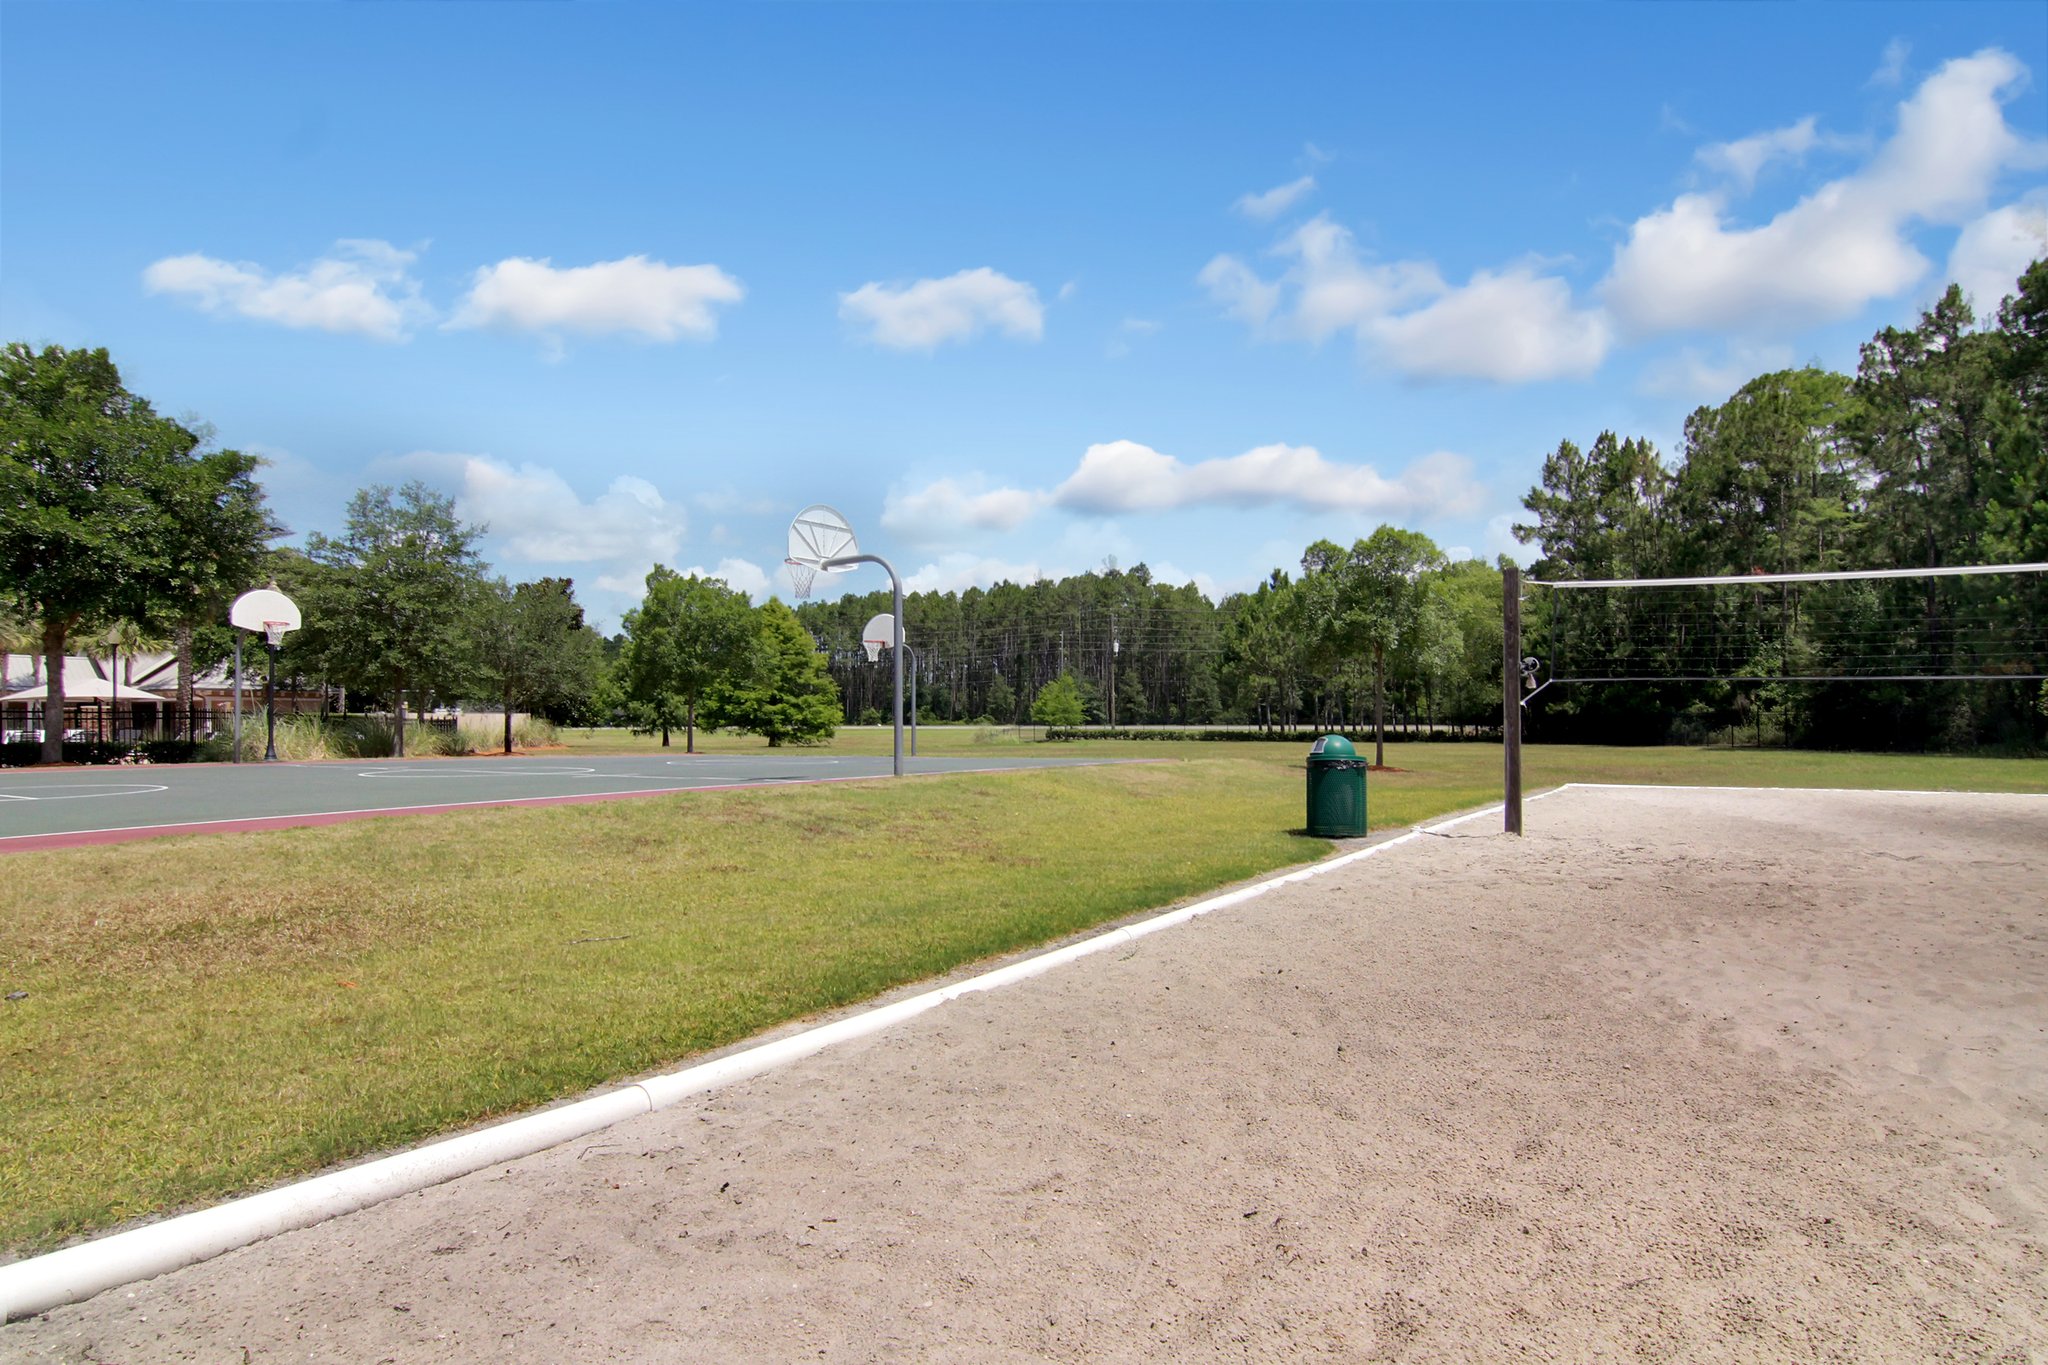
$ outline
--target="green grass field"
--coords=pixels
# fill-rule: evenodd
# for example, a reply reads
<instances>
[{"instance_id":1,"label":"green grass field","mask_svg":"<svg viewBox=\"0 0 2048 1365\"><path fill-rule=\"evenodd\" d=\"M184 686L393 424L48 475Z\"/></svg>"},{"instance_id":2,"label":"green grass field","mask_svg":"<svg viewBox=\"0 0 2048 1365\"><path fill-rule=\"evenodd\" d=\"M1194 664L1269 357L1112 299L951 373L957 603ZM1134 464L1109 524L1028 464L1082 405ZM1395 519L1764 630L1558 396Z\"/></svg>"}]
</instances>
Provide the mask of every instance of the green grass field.
<instances>
[{"instance_id":1,"label":"green grass field","mask_svg":"<svg viewBox=\"0 0 2048 1365\"><path fill-rule=\"evenodd\" d=\"M1137 766L686 795L568 807L482 810L262 833L180 838L7 856L0 898L0 990L29 996L0 1006L0 1246L29 1252L124 1220L231 1194L677 1062L784 1022L1326 853L1329 845L1302 837L1305 737L1299 744L1086 741L1059 752L1164 760ZM1531 748L1529 790L1570 780L2048 791L2048 761L1710 751ZM1402 825L1498 799L1500 751L1477 744L1393 745L1369 793L1374 828ZM1016 739L935 726L923 732L922 753L1019 752ZM572 751L645 749L645 738L565 733ZM844 732L836 752L887 752L886 730ZM727 753L760 743L720 736L699 745Z\"/></svg>"}]
</instances>

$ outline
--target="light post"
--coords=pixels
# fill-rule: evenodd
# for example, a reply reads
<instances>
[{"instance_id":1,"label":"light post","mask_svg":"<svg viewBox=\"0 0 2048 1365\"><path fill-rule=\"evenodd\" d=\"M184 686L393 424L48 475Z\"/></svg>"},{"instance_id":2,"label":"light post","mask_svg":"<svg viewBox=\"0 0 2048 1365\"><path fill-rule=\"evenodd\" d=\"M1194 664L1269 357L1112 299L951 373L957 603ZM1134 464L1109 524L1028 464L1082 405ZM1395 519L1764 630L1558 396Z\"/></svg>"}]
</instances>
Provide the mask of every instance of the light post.
<instances>
[{"instance_id":1,"label":"light post","mask_svg":"<svg viewBox=\"0 0 2048 1365\"><path fill-rule=\"evenodd\" d=\"M109 732L106 739L118 743L119 732L118 721L118 704L120 697L119 662L119 644L120 628L118 624L110 629L106 637L110 647L110 670L109 674L110 694L108 710L109 716Z\"/></svg>"}]
</instances>

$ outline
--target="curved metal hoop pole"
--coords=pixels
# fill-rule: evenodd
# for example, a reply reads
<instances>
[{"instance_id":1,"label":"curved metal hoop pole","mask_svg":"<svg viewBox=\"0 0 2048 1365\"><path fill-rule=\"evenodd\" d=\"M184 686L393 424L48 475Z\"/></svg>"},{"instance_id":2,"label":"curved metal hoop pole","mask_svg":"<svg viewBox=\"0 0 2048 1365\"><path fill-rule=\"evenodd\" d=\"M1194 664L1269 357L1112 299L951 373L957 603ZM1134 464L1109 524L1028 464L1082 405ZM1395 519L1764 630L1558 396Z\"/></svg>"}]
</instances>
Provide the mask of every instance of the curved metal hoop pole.
<instances>
[{"instance_id":1,"label":"curved metal hoop pole","mask_svg":"<svg viewBox=\"0 0 2048 1365\"><path fill-rule=\"evenodd\" d=\"M892 607L895 625L895 640L900 641L904 638L903 593L900 578L891 564L880 556L864 553L821 561L819 567L826 570L866 563L878 565L889 575L892 587ZM904 774L904 751L903 736L904 696L903 649L892 649L893 673L893 775L899 777Z\"/></svg>"}]
</instances>

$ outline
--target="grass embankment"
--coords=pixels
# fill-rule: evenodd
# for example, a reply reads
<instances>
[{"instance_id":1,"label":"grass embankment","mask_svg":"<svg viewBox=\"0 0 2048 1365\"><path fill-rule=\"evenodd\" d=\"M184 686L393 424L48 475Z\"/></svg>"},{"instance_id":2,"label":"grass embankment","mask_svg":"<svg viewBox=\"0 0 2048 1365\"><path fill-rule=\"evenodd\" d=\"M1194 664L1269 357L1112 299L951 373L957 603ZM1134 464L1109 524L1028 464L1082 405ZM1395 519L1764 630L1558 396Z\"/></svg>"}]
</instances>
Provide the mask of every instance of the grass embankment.
<instances>
[{"instance_id":1,"label":"grass embankment","mask_svg":"<svg viewBox=\"0 0 2048 1365\"><path fill-rule=\"evenodd\" d=\"M1083 742L1058 753L1180 760L1165 764L695 795L545 809L497 809L254 834L175 839L7 856L0 900L0 990L30 993L0 1007L0 1246L28 1251L136 1216L239 1191L655 1068L789 1020L1323 853L1327 845L1291 834L1302 820L1302 744ZM2048 790L2048 762L1658 750L1530 750L1530 789L1566 780ZM1394 745L1369 790L1374 827L1402 825L1497 797L1499 750L1472 744ZM1035 752L936 727L924 731L921 753ZM838 752L887 752L888 732L850 731ZM758 747L759 741L715 737L714 752Z\"/></svg>"}]
</instances>

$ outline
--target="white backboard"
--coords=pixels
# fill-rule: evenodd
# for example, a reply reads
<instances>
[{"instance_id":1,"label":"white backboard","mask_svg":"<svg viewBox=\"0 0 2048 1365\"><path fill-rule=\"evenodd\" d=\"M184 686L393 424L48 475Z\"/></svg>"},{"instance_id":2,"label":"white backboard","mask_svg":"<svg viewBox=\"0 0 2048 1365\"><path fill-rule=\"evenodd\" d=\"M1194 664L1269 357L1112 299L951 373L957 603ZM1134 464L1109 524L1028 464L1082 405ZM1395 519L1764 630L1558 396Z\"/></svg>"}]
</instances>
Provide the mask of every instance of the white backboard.
<instances>
[{"instance_id":1,"label":"white backboard","mask_svg":"<svg viewBox=\"0 0 2048 1365\"><path fill-rule=\"evenodd\" d=\"M864 644L873 643L885 649L893 646L895 639L895 619L892 613L885 612L873 616L863 628L862 639Z\"/></svg>"},{"instance_id":2,"label":"white backboard","mask_svg":"<svg viewBox=\"0 0 2048 1365\"><path fill-rule=\"evenodd\" d=\"M270 625L282 623L286 629L299 629L302 623L301 613L296 604L282 592L266 588L246 592L235 600L230 609L230 623L240 628L262 632Z\"/></svg>"},{"instance_id":3,"label":"white backboard","mask_svg":"<svg viewBox=\"0 0 2048 1365\"><path fill-rule=\"evenodd\" d=\"M859 550L855 534L844 516L828 505L812 505L800 512L792 522L789 530L787 558L788 562L821 566L826 560L859 554ZM841 566L838 571L850 570L853 566Z\"/></svg>"}]
</instances>

